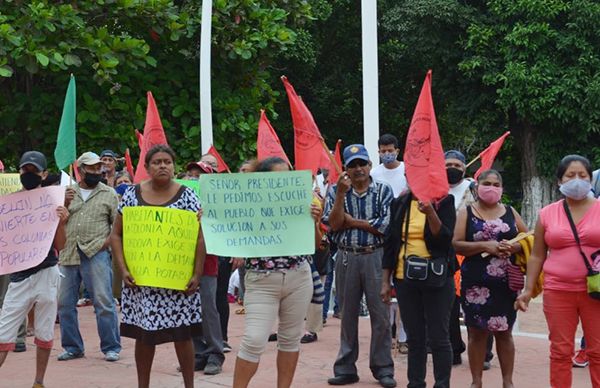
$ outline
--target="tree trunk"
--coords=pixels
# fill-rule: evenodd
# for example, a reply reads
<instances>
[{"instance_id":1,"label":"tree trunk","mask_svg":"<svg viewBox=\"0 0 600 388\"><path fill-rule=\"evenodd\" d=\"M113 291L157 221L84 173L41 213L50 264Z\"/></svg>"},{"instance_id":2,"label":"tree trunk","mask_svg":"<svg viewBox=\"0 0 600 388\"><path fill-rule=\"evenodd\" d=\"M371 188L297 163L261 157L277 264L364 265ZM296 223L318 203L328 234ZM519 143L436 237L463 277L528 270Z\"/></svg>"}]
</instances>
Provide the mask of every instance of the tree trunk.
<instances>
[{"instance_id":1,"label":"tree trunk","mask_svg":"<svg viewBox=\"0 0 600 388\"><path fill-rule=\"evenodd\" d=\"M554 187L553 179L541 176L536 164L537 146L537 130L528 123L521 123L519 144L521 151L521 176L523 199L521 211L521 215L526 225L531 229L534 227L538 217L538 213L541 208L555 200L557 196Z\"/></svg>"}]
</instances>

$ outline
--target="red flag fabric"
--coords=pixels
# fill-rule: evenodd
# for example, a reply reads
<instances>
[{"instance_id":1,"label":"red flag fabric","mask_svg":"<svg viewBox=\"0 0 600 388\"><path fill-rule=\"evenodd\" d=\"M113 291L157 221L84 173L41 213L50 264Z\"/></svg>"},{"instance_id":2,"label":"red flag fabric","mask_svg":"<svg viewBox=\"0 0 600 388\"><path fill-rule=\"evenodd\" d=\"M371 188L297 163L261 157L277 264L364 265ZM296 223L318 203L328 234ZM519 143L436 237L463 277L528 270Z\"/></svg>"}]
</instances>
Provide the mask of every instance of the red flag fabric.
<instances>
[{"instance_id":1,"label":"red flag fabric","mask_svg":"<svg viewBox=\"0 0 600 388\"><path fill-rule=\"evenodd\" d=\"M231 172L229 168L214 146L212 144L207 153L213 155L217 160L217 169L219 173L226 171L229 173Z\"/></svg>"},{"instance_id":2,"label":"red flag fabric","mask_svg":"<svg viewBox=\"0 0 600 388\"><path fill-rule=\"evenodd\" d=\"M479 155L481 159L481 166L475 173L474 177L476 180L482 172L492 168L494 161L506 138L510 133L510 131L507 131L499 138L493 142L483 151Z\"/></svg>"},{"instance_id":3,"label":"red flag fabric","mask_svg":"<svg viewBox=\"0 0 600 388\"><path fill-rule=\"evenodd\" d=\"M0 171L3 172L4 172L4 170L5 168L3 163L0 159Z\"/></svg>"},{"instance_id":4,"label":"red flag fabric","mask_svg":"<svg viewBox=\"0 0 600 388\"><path fill-rule=\"evenodd\" d=\"M134 178L134 170L133 165L130 154L129 148L127 148L125 152L125 164L126 170L132 178L133 176Z\"/></svg>"},{"instance_id":5,"label":"red flag fabric","mask_svg":"<svg viewBox=\"0 0 600 388\"><path fill-rule=\"evenodd\" d=\"M81 179L80 176L78 168L78 162L76 161L72 164L73 168L73 171L76 182L80 182Z\"/></svg>"},{"instance_id":6,"label":"red flag fabric","mask_svg":"<svg viewBox=\"0 0 600 388\"><path fill-rule=\"evenodd\" d=\"M341 148L341 140L338 140L336 144L334 155L334 159L339 169L339 173L335 166L332 165L330 169L329 168L328 182L331 184L335 184L339 178L340 172L342 171Z\"/></svg>"},{"instance_id":7,"label":"red flag fabric","mask_svg":"<svg viewBox=\"0 0 600 388\"><path fill-rule=\"evenodd\" d=\"M286 161L290 166L291 164L287 156L275 131L267 117L264 110L261 110L261 114L258 125L257 142L257 157L259 161L269 157L279 157Z\"/></svg>"},{"instance_id":8,"label":"red flag fabric","mask_svg":"<svg viewBox=\"0 0 600 388\"><path fill-rule=\"evenodd\" d=\"M311 113L302 100L296 93L294 88L284 75L282 79L288 96L293 124L294 130L294 140L295 166L296 170L311 170L314 176L319 167L328 167L330 163L327 158L323 158L324 154L323 139Z\"/></svg>"},{"instance_id":9,"label":"red flag fabric","mask_svg":"<svg viewBox=\"0 0 600 388\"><path fill-rule=\"evenodd\" d=\"M414 196L420 201L426 202L439 200L448 195L449 187L445 165L444 155L435 115L431 92L431 79L432 73L430 69L426 76L414 113L408 133L404 155L405 170L409 186Z\"/></svg>"},{"instance_id":10,"label":"red flag fabric","mask_svg":"<svg viewBox=\"0 0 600 388\"><path fill-rule=\"evenodd\" d=\"M140 150L141 151L143 147L143 136L136 128L135 131L136 137L138 141L138 145Z\"/></svg>"},{"instance_id":11,"label":"red flag fabric","mask_svg":"<svg viewBox=\"0 0 600 388\"><path fill-rule=\"evenodd\" d=\"M139 183L149 178L146 170L144 166L144 161L146 153L155 145L163 144L168 145L166 137L152 93L148 90L147 95L147 99L148 103L147 108L145 124L144 128L142 145L140 149L140 156L134 178L134 183Z\"/></svg>"}]
</instances>

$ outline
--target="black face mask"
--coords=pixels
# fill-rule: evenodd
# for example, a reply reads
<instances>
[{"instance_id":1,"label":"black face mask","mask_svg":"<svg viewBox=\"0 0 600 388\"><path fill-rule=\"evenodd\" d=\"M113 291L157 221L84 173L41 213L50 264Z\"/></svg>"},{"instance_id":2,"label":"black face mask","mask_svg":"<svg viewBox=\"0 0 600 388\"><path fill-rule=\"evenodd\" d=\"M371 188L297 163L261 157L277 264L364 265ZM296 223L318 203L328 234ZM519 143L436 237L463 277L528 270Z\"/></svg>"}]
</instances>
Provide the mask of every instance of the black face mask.
<instances>
[{"instance_id":1,"label":"black face mask","mask_svg":"<svg viewBox=\"0 0 600 388\"><path fill-rule=\"evenodd\" d=\"M462 180L464 172L462 170L455 168L447 168L447 175L449 184L456 184Z\"/></svg>"},{"instance_id":2,"label":"black face mask","mask_svg":"<svg viewBox=\"0 0 600 388\"><path fill-rule=\"evenodd\" d=\"M102 174L94 174L86 172L85 174L84 181L87 186L91 187L95 187L101 182L103 178Z\"/></svg>"},{"instance_id":3,"label":"black face mask","mask_svg":"<svg viewBox=\"0 0 600 388\"><path fill-rule=\"evenodd\" d=\"M39 187L42 181L42 177L39 175L33 172L26 172L20 175L20 180L23 186L26 190L31 190L36 188Z\"/></svg>"}]
</instances>

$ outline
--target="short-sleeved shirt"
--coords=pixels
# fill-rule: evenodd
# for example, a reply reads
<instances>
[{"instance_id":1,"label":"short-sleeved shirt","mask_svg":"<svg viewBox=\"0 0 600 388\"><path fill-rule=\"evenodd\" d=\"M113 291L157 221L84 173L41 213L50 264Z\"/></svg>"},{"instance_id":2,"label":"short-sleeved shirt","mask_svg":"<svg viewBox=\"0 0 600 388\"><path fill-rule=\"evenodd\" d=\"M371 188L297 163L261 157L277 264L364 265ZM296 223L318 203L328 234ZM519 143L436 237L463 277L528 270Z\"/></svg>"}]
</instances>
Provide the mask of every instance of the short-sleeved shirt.
<instances>
[{"instance_id":1,"label":"short-sleeved shirt","mask_svg":"<svg viewBox=\"0 0 600 388\"><path fill-rule=\"evenodd\" d=\"M361 220L367 220L371 226L378 230L383 235L387 232L390 221L390 207L391 203L394 198L392 189L387 183L371 180L368 189L363 193L358 193L352 188L346 193L344 201L344 212L356 219ZM353 247L359 247L383 244L383 236L373 234L361 229L353 228L351 229L345 229L332 233L332 240L340 246ZM336 198L337 186L334 186L327 194L322 220L325 225L329 226L329 218Z\"/></svg>"},{"instance_id":2,"label":"short-sleeved shirt","mask_svg":"<svg viewBox=\"0 0 600 388\"><path fill-rule=\"evenodd\" d=\"M399 166L395 168L391 169L387 168L384 164L380 164L371 171L371 176L374 180L379 181L386 183L390 185L393 191L394 198L399 197L401 193L407 190L408 186L407 181L405 175L405 167L403 162L400 162Z\"/></svg>"},{"instance_id":3,"label":"short-sleeved shirt","mask_svg":"<svg viewBox=\"0 0 600 388\"><path fill-rule=\"evenodd\" d=\"M544 273L544 289L568 291L587 291L587 285L586 281L587 269L580 253L563 206L564 199L544 207L540 212L540 220L545 230L544 239L549 251L543 267ZM576 225L582 248L587 257L591 262L591 255L600 249L600 200L597 200ZM593 265L596 269L600 271L600 256Z\"/></svg>"},{"instance_id":4,"label":"short-sleeved shirt","mask_svg":"<svg viewBox=\"0 0 600 388\"><path fill-rule=\"evenodd\" d=\"M80 265L80 257L78 248L88 257L92 257L99 252L111 232L112 225L116 216L118 204L118 199L117 195L113 189L100 182L93 190L85 202L78 184L71 186L76 193L68 208L69 212L69 219L66 225L66 233L67 239L65 247L60 253L60 261L61 265Z\"/></svg>"}]
</instances>

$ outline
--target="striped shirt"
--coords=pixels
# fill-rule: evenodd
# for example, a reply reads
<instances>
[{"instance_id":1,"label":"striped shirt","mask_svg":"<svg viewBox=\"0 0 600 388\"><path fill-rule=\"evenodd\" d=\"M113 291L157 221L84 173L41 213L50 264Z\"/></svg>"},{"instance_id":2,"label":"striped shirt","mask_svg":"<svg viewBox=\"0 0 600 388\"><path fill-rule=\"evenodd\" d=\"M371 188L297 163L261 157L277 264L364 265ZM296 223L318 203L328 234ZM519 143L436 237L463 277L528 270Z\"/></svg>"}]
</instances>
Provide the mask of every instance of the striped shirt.
<instances>
[{"instance_id":1,"label":"striped shirt","mask_svg":"<svg viewBox=\"0 0 600 388\"><path fill-rule=\"evenodd\" d=\"M117 213L118 201L117 195L113 189L100 182L84 202L79 186L75 185L71 186L76 192L75 196L68 208L70 215L66 227L67 242L64 248L60 253L60 265L80 265L80 256L77 250L78 246L86 256L90 258L99 252L111 232L111 228Z\"/></svg>"},{"instance_id":2,"label":"striped shirt","mask_svg":"<svg viewBox=\"0 0 600 388\"><path fill-rule=\"evenodd\" d=\"M390 221L390 206L394 197L392 189L387 183L372 180L366 192L358 194L353 188L346 193L344 201L344 211L355 219L366 220L381 233L385 234L388 228ZM383 243L384 237L378 236L361 229L351 228L353 229L344 229L336 232L332 232L332 240L339 245L350 247L360 247L379 244ZM322 218L324 224L329 225L329 217L336 198L337 185L328 191L325 204L325 209Z\"/></svg>"}]
</instances>

